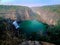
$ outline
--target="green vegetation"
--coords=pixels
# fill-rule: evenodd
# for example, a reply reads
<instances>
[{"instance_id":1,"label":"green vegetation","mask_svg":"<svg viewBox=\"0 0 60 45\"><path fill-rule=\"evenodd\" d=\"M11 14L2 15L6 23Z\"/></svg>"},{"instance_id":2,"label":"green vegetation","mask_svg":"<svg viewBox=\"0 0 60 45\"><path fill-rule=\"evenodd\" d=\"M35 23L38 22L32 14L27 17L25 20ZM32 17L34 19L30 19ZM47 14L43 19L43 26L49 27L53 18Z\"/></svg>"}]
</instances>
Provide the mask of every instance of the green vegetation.
<instances>
[{"instance_id":1,"label":"green vegetation","mask_svg":"<svg viewBox=\"0 0 60 45\"><path fill-rule=\"evenodd\" d=\"M55 13L60 14L60 5L54 5L50 6L45 6L41 7L41 9L50 11L51 12L57 12Z\"/></svg>"},{"instance_id":2,"label":"green vegetation","mask_svg":"<svg viewBox=\"0 0 60 45\"><path fill-rule=\"evenodd\" d=\"M46 41L46 42L55 43L56 45L60 44L60 20L59 21L58 20L56 25L49 25L45 23L42 23L40 24L38 21L30 21L29 20L22 23L20 24L21 28L19 29L19 36L18 33L17 34L18 30L15 29L15 27L12 24L8 23L9 20L7 20L1 17L0 17L0 45L9 45L10 44L10 45L17 45L23 41L25 41L25 40L38 40L38 41ZM30 8L24 6L22 7L22 6L3 6L3 5L0 5L0 12L8 12L9 10L15 10L15 11L19 9L19 10L23 10L24 11L24 8L25 10L30 9ZM41 7L41 9L43 9L43 10L47 10L52 12L56 12L58 15L60 15L60 10L59 9L60 9L60 5L57 6L47 6L46 7L44 6L44 7ZM24 31L24 32L26 31L26 32L28 32L28 33L31 32L33 30L33 32L31 33L31 35L29 35L29 37L28 36L26 36L26 34L21 32L21 31ZM37 19L35 17L39 17L40 20L40 17L39 16L36 16L36 15L38 15L38 14L35 14L35 16L34 15L33 13L31 13L31 16L33 16L34 19ZM40 30L44 30L44 31L41 32L40 33L38 36L36 32ZM44 34L42 35L41 33L43 32ZM44 25L41 25L41 24L44 24ZM45 30L45 33L44 33ZM44 26L44 25L46 25ZM47 26L45 27L45 26ZM39 28L37 29L37 28ZM34 31L36 31L34 32ZM18 36L17 35L18 35ZM37 38L38 37L38 38Z\"/></svg>"},{"instance_id":3,"label":"green vegetation","mask_svg":"<svg viewBox=\"0 0 60 45\"><path fill-rule=\"evenodd\" d=\"M21 41L30 40L35 40L48 42L57 44L58 45L60 42L60 21L57 22L57 25L53 26L54 25L51 26L47 24L43 23L46 27L46 32L47 30L46 34L43 35L39 34L41 35L38 34L37 36L37 33L33 31L31 34L31 36L30 34L28 38L25 33L21 33L22 28L21 30L20 28L20 31L18 32L20 32L18 36L16 36L17 34L16 31L17 32L18 31L14 29L12 25L7 22L8 21L2 18L0 18L0 44L2 45L7 44L5 45L9 44L14 45L12 44L16 45L19 43L23 42ZM34 20L33 22L31 21L25 21L24 23L23 21L23 26L25 30L25 24L27 26L31 25L32 27L31 22L32 22L33 24ZM38 23L37 21L36 23ZM7 42L8 40L8 44ZM36 25L36 24L35 23L35 25ZM28 31L29 31L29 30L28 29ZM31 31L32 31L32 30L31 29ZM44 31L43 30L43 32L44 32ZM15 34L16 32L16 34L16 35ZM15 38L15 39L14 40L14 38ZM14 43L12 43L12 42L13 42Z\"/></svg>"},{"instance_id":4,"label":"green vegetation","mask_svg":"<svg viewBox=\"0 0 60 45\"><path fill-rule=\"evenodd\" d=\"M47 29L47 35L42 35L44 36L40 37L42 39L39 39L45 41L56 44L57 45L60 43L60 22L59 20L55 26L49 26Z\"/></svg>"},{"instance_id":5,"label":"green vegetation","mask_svg":"<svg viewBox=\"0 0 60 45\"><path fill-rule=\"evenodd\" d=\"M23 38L24 40L24 36L25 35L21 34L17 37L17 35L16 37L17 33L16 29L11 25L13 24L8 23L9 20L1 18L0 19L0 45L16 45L22 42L23 40L24 42Z\"/></svg>"},{"instance_id":6,"label":"green vegetation","mask_svg":"<svg viewBox=\"0 0 60 45\"><path fill-rule=\"evenodd\" d=\"M23 6L14 6L10 5L12 6L7 5L9 6L5 5L0 5L0 11L4 11L5 9L5 11L14 10L21 9L22 10L26 9L26 10L30 8Z\"/></svg>"}]
</instances>

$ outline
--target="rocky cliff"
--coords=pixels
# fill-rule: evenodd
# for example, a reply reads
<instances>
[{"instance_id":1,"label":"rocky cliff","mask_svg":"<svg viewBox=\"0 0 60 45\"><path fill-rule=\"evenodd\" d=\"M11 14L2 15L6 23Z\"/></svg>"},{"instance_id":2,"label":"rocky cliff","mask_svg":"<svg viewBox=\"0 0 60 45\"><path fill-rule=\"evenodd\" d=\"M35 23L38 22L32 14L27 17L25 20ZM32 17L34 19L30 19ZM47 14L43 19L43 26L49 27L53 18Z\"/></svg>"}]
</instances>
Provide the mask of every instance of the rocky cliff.
<instances>
[{"instance_id":1,"label":"rocky cliff","mask_svg":"<svg viewBox=\"0 0 60 45\"><path fill-rule=\"evenodd\" d=\"M38 7L34 7L31 9L35 12L39 15L40 15L40 20L46 23L55 25L56 23L60 18L60 5L49 5L51 6L46 6Z\"/></svg>"},{"instance_id":2,"label":"rocky cliff","mask_svg":"<svg viewBox=\"0 0 60 45\"><path fill-rule=\"evenodd\" d=\"M9 18L13 20L29 20L36 19L45 23L47 23L51 25L51 24L55 25L56 23L60 18L60 5L56 5L46 6L38 7L34 7L30 8L25 6L15 6L9 5L11 6L4 5L0 5L0 17Z\"/></svg>"},{"instance_id":3,"label":"rocky cliff","mask_svg":"<svg viewBox=\"0 0 60 45\"><path fill-rule=\"evenodd\" d=\"M13 20L28 20L32 19L36 17L36 15L29 7L21 6L12 6L0 5L0 17L9 18Z\"/></svg>"}]
</instances>

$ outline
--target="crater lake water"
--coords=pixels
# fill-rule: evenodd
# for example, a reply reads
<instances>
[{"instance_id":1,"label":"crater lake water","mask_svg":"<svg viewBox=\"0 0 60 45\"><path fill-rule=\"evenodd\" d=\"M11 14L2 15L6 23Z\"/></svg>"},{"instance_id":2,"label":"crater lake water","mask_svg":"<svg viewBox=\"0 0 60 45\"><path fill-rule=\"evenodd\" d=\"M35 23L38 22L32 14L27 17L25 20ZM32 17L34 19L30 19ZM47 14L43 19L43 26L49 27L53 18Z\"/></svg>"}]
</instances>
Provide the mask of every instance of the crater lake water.
<instances>
[{"instance_id":1,"label":"crater lake water","mask_svg":"<svg viewBox=\"0 0 60 45\"><path fill-rule=\"evenodd\" d=\"M35 32L40 32L41 30L41 32L45 31L45 25L43 23L36 20L28 20L24 21L24 22L20 24L20 27L24 33L29 33L27 34Z\"/></svg>"}]
</instances>

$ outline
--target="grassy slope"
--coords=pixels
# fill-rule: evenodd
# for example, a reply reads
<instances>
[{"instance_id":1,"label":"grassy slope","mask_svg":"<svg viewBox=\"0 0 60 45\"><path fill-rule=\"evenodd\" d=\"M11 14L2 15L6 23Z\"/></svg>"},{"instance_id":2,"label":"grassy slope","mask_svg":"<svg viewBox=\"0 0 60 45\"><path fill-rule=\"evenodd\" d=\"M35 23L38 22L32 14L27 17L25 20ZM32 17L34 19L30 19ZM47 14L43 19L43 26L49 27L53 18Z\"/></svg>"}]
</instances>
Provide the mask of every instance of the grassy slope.
<instances>
[{"instance_id":1,"label":"grassy slope","mask_svg":"<svg viewBox=\"0 0 60 45\"><path fill-rule=\"evenodd\" d=\"M47 10L52 12L56 12L56 13L60 14L60 5L54 5L50 6L45 6L41 7L42 9Z\"/></svg>"},{"instance_id":2,"label":"grassy slope","mask_svg":"<svg viewBox=\"0 0 60 45\"><path fill-rule=\"evenodd\" d=\"M9 6L5 5L0 5L0 12L3 11L3 12L6 11L12 10L23 9L30 9L28 7L22 6L11 6L13 5Z\"/></svg>"},{"instance_id":3,"label":"grassy slope","mask_svg":"<svg viewBox=\"0 0 60 45\"><path fill-rule=\"evenodd\" d=\"M50 5L48 6L37 7L33 7L31 8L37 10L41 9L53 12L60 13L60 5Z\"/></svg>"}]
</instances>

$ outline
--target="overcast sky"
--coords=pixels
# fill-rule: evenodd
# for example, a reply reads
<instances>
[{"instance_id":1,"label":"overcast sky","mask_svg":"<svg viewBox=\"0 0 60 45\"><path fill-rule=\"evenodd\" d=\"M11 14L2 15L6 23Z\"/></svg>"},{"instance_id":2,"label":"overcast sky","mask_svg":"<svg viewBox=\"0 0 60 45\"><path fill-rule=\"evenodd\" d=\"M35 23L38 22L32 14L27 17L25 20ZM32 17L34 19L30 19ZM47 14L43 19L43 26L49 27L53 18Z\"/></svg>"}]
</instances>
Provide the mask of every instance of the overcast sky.
<instances>
[{"instance_id":1,"label":"overcast sky","mask_svg":"<svg viewBox=\"0 0 60 45\"><path fill-rule=\"evenodd\" d=\"M32 7L33 6L38 6L51 5L60 4L60 0L0 0L0 5L19 5Z\"/></svg>"}]
</instances>

